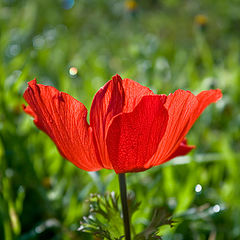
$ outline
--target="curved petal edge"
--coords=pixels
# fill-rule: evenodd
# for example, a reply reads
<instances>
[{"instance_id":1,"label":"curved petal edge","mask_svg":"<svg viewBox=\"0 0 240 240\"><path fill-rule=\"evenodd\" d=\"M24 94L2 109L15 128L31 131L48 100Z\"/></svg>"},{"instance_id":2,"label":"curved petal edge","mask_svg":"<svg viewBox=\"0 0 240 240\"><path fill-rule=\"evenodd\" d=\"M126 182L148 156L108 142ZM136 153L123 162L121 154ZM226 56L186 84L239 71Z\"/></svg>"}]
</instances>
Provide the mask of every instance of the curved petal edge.
<instances>
[{"instance_id":1,"label":"curved petal edge","mask_svg":"<svg viewBox=\"0 0 240 240\"><path fill-rule=\"evenodd\" d=\"M24 106L24 111L34 117L34 122L37 127L43 131L54 141L62 156L70 161L81 169L89 171L95 171L102 168L93 144L92 130L89 126L86 119L87 115L87 110L84 105L66 93L60 92L56 89L54 87L37 84L36 80L33 80L28 83L28 87L24 93L24 98L30 106Z\"/></svg>"}]
</instances>

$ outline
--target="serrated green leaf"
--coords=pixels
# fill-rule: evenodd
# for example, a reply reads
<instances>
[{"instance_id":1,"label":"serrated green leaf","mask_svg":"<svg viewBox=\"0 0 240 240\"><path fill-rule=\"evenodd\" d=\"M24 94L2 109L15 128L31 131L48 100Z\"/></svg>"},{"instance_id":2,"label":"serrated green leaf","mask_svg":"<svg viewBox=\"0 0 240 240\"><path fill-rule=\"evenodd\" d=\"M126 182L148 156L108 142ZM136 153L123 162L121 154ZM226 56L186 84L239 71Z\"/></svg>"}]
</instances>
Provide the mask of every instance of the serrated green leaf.
<instances>
[{"instance_id":1,"label":"serrated green leaf","mask_svg":"<svg viewBox=\"0 0 240 240\"><path fill-rule=\"evenodd\" d=\"M163 206L162 208L159 208L155 209L151 218L152 219L147 228L140 233L136 235L134 239L137 240L147 240L162 239L161 236L158 235L159 229L161 226L168 225L172 228L174 223L176 223L171 219L170 215Z\"/></svg>"},{"instance_id":2,"label":"serrated green leaf","mask_svg":"<svg viewBox=\"0 0 240 240\"><path fill-rule=\"evenodd\" d=\"M81 221L81 225L79 229L80 231L87 232L99 237L105 238L110 240L114 240L121 239L124 234L124 230L122 224L122 220L118 202L120 198L113 192L102 196L96 194L92 194L88 200L89 203L90 213L87 217L83 217L83 220Z\"/></svg>"}]
</instances>

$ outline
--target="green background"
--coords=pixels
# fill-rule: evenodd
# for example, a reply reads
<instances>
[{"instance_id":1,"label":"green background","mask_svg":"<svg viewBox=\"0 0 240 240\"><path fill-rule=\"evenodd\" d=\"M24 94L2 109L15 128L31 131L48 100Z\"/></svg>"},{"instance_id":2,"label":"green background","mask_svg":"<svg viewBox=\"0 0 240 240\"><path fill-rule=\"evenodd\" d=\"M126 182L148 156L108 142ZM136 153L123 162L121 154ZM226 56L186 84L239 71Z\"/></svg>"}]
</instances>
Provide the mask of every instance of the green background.
<instances>
[{"instance_id":1,"label":"green background","mask_svg":"<svg viewBox=\"0 0 240 240\"><path fill-rule=\"evenodd\" d=\"M205 0L201 1L179 0L157 0L132 2L116 0L67 0L63 1L25 0L0 0L0 239L12 240L43 239L92 239L89 235L76 231L83 216L88 214L88 204L85 200L92 193L118 192L117 176L114 171L102 170L97 173L89 173L79 169L61 157L50 139L35 127L31 118L23 113L21 106L24 102L22 95L27 86L27 82L36 77L39 83L54 86L61 91L67 92L85 104L89 110L93 96L97 90L116 73L124 77L130 78L150 88L156 93L170 93L179 88L190 90L195 93L212 88L221 88L224 96L218 103L210 106L202 115L188 134L189 143L197 146L190 155L173 160L161 166L153 168L145 172L127 174L128 189L135 193L137 201L141 202L139 210L134 214L132 219L136 232L143 230L148 223L154 208L164 206L178 221L175 227L159 228L165 239L181 240L185 239L234 240L240 239L240 183L239 179L240 153L240 41L240 2L236 0ZM70 67L77 67L77 75L69 74Z\"/></svg>"}]
</instances>

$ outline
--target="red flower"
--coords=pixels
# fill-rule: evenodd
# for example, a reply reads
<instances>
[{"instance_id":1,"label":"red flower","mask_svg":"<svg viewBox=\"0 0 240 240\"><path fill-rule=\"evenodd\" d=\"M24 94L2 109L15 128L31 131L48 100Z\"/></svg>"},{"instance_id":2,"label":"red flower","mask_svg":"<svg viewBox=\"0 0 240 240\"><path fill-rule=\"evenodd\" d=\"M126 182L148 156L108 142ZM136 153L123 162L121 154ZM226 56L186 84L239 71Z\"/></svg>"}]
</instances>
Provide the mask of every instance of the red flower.
<instances>
[{"instance_id":1,"label":"red flower","mask_svg":"<svg viewBox=\"0 0 240 240\"><path fill-rule=\"evenodd\" d=\"M168 96L164 95L156 95L149 89L130 79L121 79L120 75L115 75L112 79L103 86L96 94L93 100L90 113L90 125L87 121L87 110L83 104L67 94L59 91L53 87L37 84L35 80L30 81L24 95L25 99L30 106L24 106L24 111L34 117L34 122L38 128L45 132L54 142L58 148L62 156L83 170L94 171L104 168L109 169L114 169L116 173L133 172L142 171L165 162L177 156L186 154L195 146L188 146L185 136L199 116L208 105L220 99L222 95L219 89L215 90L203 91L195 97L190 91L178 90Z\"/></svg>"}]
</instances>

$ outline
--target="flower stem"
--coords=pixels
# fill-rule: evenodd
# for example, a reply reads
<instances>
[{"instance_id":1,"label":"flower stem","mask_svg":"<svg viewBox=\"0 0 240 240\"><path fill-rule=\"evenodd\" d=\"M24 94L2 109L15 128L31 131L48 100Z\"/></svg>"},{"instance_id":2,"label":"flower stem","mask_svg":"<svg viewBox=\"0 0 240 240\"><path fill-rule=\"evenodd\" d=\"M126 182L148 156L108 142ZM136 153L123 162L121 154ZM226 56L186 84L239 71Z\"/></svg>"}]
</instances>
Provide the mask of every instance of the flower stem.
<instances>
[{"instance_id":1,"label":"flower stem","mask_svg":"<svg viewBox=\"0 0 240 240\"><path fill-rule=\"evenodd\" d=\"M123 218L125 234L125 239L127 240L131 240L130 226L129 215L128 209L127 196L126 182L125 175L124 173L118 175L119 177L119 181L120 191L122 207L123 214Z\"/></svg>"}]
</instances>

